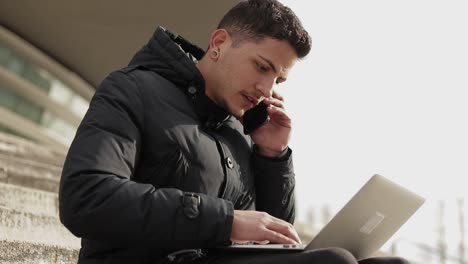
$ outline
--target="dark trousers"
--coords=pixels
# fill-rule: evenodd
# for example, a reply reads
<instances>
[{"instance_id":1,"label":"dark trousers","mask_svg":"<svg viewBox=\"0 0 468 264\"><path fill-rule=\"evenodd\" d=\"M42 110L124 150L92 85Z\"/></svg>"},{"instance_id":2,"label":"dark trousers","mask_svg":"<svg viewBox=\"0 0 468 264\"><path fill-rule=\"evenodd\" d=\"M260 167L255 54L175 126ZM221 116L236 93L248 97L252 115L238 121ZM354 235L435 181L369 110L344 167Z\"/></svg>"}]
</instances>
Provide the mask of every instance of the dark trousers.
<instances>
[{"instance_id":1,"label":"dark trousers","mask_svg":"<svg viewBox=\"0 0 468 264\"><path fill-rule=\"evenodd\" d=\"M358 261L354 257L350 252L340 248L326 248L328 249L311 250L295 253L245 253L225 252L214 255L210 254L205 258L193 263L208 264L264 264L268 263L289 264L369 264L409 264L409 262L404 259L396 257L390 257L370 258Z\"/></svg>"}]
</instances>

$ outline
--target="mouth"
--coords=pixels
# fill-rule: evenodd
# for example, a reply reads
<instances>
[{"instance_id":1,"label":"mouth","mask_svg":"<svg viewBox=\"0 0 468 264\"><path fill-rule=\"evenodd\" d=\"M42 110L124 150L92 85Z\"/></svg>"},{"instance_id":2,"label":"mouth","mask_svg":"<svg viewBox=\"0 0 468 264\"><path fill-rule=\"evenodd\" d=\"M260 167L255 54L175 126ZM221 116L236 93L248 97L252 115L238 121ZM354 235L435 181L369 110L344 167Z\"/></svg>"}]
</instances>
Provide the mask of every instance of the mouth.
<instances>
[{"instance_id":1,"label":"mouth","mask_svg":"<svg viewBox=\"0 0 468 264\"><path fill-rule=\"evenodd\" d=\"M244 97L245 101L247 104L249 108L251 108L255 106L259 103L259 100L256 98L245 94L241 95Z\"/></svg>"}]
</instances>

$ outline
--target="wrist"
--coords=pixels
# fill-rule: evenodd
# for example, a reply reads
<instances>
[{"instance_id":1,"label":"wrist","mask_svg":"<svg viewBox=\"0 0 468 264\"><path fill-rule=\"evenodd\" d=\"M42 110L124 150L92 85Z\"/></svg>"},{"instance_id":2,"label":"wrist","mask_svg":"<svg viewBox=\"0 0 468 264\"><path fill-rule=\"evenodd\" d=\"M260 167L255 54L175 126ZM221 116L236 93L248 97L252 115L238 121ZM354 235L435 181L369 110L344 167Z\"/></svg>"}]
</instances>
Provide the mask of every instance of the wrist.
<instances>
[{"instance_id":1,"label":"wrist","mask_svg":"<svg viewBox=\"0 0 468 264\"><path fill-rule=\"evenodd\" d=\"M266 148L258 147L258 153L262 156L270 158L276 158L282 156L284 152L289 148L287 147L286 147L280 151Z\"/></svg>"}]
</instances>

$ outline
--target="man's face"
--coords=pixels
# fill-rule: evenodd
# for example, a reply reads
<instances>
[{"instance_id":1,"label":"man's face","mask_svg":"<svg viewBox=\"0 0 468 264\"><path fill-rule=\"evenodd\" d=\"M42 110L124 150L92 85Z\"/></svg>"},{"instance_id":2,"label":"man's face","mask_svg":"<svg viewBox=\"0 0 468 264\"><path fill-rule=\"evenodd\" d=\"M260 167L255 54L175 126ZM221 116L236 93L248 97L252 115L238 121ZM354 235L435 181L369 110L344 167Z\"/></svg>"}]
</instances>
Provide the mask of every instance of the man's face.
<instances>
[{"instance_id":1,"label":"man's face","mask_svg":"<svg viewBox=\"0 0 468 264\"><path fill-rule=\"evenodd\" d=\"M297 60L297 56L294 50L288 42L270 38L266 38L259 42L246 41L235 46L233 46L230 38L220 46L218 59L213 73L215 77L214 86L211 87L207 86L206 94L217 103L225 108L233 115L238 118L242 117L246 111L252 108L259 103L266 97L271 97L274 85L285 81L288 73Z\"/></svg>"}]
</instances>

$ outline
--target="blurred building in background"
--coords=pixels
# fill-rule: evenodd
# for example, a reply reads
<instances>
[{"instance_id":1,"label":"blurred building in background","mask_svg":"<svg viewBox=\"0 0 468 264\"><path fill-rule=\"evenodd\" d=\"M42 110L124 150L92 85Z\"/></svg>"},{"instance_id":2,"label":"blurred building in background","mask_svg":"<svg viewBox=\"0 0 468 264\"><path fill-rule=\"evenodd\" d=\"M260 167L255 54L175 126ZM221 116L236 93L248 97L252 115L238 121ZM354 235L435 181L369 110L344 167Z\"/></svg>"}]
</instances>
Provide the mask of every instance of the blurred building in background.
<instances>
[{"instance_id":1,"label":"blurred building in background","mask_svg":"<svg viewBox=\"0 0 468 264\"><path fill-rule=\"evenodd\" d=\"M91 86L69 71L35 47L5 28L0 28L0 131L20 136L51 147L55 149L65 151L72 140L78 126L87 109L94 90Z\"/></svg>"},{"instance_id":2,"label":"blurred building in background","mask_svg":"<svg viewBox=\"0 0 468 264\"><path fill-rule=\"evenodd\" d=\"M0 18L0 131L12 134L46 145L62 152L66 151L98 85L110 72L126 66L132 57L150 38L157 26L161 25L191 40L202 47L207 46L211 31L216 28L218 22L224 13L237 2L233 0L225 1L171 1L163 2L146 0L136 3L125 1L65 2L57 0L50 0L40 4L35 1L1 1Z\"/></svg>"}]
</instances>

